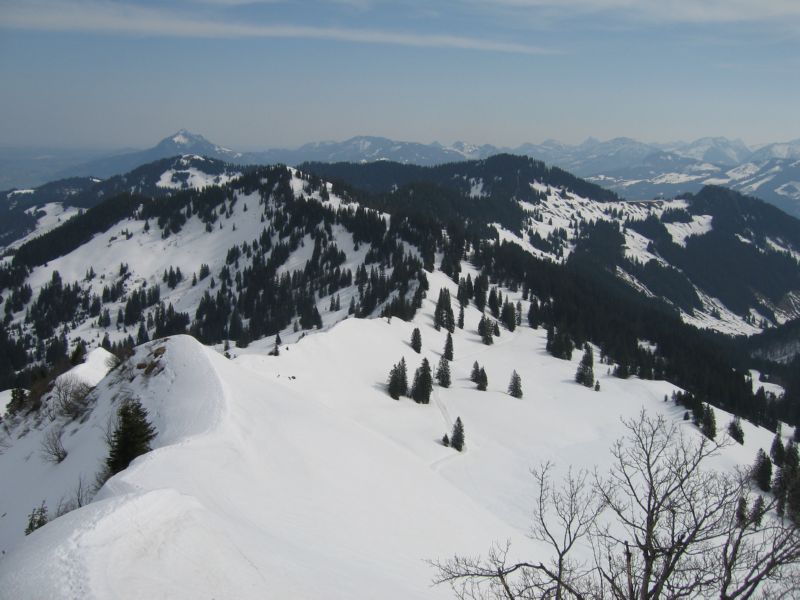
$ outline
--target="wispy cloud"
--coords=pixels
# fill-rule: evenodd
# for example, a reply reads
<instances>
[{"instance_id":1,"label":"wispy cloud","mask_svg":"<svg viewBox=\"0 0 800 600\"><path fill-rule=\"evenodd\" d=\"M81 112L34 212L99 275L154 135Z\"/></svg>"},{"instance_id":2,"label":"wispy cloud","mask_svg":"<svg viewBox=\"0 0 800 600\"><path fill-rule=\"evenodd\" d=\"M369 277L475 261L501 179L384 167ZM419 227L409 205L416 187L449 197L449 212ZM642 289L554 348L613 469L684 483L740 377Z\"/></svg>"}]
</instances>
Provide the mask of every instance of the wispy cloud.
<instances>
[{"instance_id":1,"label":"wispy cloud","mask_svg":"<svg viewBox=\"0 0 800 600\"><path fill-rule=\"evenodd\" d=\"M279 23L249 23L213 18L202 18L172 11L118 3L77 0L58 1L44 0L14 0L0 4L0 28L48 31L86 32L102 34L124 34L142 36L158 36L212 38L296 38L372 44L383 44L414 47L443 48L523 54L553 54L552 50L514 42L446 34L424 34L376 29L314 26Z\"/></svg>"},{"instance_id":2,"label":"wispy cloud","mask_svg":"<svg viewBox=\"0 0 800 600\"><path fill-rule=\"evenodd\" d=\"M608 13L623 14L635 18L671 22L704 23L724 23L776 21L782 19L793 19L800 20L800 3L796 0L462 0L466 3L485 7L490 6L531 10L554 9L563 16L591 13Z\"/></svg>"}]
</instances>

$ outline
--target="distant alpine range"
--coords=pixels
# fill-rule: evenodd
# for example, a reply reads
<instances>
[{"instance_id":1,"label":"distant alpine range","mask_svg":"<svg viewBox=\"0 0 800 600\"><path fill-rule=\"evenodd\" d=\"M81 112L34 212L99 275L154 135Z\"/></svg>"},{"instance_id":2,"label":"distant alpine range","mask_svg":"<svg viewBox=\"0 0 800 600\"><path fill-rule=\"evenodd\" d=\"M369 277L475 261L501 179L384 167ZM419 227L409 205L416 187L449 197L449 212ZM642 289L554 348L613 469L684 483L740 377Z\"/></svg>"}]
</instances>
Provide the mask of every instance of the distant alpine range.
<instances>
[{"instance_id":1,"label":"distant alpine range","mask_svg":"<svg viewBox=\"0 0 800 600\"><path fill-rule=\"evenodd\" d=\"M426 166L484 158L504 152L532 157L569 171L631 200L666 198L699 191L705 184L721 185L770 202L790 214L800 217L800 140L749 147L741 141L721 137L703 138L690 142L651 144L623 137L602 141L591 138L576 146L548 139L540 144L526 143L514 148L456 142L450 146L391 140L383 137L357 136L341 142L332 141L309 143L295 149L273 149L255 152L240 152L209 141L201 135L182 129L148 149L101 156L80 152L0 150L0 189L35 187L46 182L79 176L105 178L127 173L142 165L177 155L194 154L242 165L285 164L293 166L306 162L370 162L383 160Z\"/></svg>"}]
</instances>

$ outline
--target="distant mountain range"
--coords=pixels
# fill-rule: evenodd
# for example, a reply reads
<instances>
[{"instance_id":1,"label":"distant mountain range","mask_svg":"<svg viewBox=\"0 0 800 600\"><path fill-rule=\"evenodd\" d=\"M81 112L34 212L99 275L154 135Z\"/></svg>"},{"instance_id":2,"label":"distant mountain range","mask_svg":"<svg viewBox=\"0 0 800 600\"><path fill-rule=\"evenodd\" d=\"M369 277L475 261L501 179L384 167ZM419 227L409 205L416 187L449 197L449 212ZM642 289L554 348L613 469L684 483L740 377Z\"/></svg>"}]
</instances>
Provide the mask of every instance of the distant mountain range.
<instances>
[{"instance_id":1,"label":"distant mountain range","mask_svg":"<svg viewBox=\"0 0 800 600\"><path fill-rule=\"evenodd\" d=\"M95 158L81 164L73 164L48 172L40 164L32 180L22 158L12 164L0 161L0 182L8 182L17 187L77 176L106 178L125 173L152 161L185 154L204 156L239 165L282 164L296 165L306 162L361 162L389 161L426 166L484 158L500 153L511 153L533 157L576 174L632 200L650 199L697 192L706 184L722 185L763 199L800 218L800 139L750 148L741 141L718 137L666 144L648 144L624 137L603 141L590 138L574 146L549 139L539 144L528 143L512 148L457 142L449 146L398 141L380 137L358 136L339 142L315 142L293 149L274 149L257 152L241 152L218 145L197 134L182 129L149 149ZM14 169L23 177L17 181L14 176Z\"/></svg>"}]
</instances>

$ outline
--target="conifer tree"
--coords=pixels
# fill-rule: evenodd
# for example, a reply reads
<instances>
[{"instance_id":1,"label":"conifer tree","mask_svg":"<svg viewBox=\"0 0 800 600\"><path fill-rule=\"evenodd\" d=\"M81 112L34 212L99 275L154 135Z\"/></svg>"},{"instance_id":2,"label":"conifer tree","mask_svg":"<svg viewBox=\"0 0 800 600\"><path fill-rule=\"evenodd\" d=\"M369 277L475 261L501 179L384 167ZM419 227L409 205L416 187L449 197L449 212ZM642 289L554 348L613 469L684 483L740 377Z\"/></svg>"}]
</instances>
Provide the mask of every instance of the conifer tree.
<instances>
[{"instance_id":1,"label":"conifer tree","mask_svg":"<svg viewBox=\"0 0 800 600\"><path fill-rule=\"evenodd\" d=\"M475 361L473 365L470 377L470 379L472 382L477 384L479 380L480 374L480 367L477 361Z\"/></svg>"},{"instance_id":2,"label":"conifer tree","mask_svg":"<svg viewBox=\"0 0 800 600\"><path fill-rule=\"evenodd\" d=\"M464 327L464 306L462 303L459 308L459 312L457 324L458 328L463 329Z\"/></svg>"},{"instance_id":3,"label":"conifer tree","mask_svg":"<svg viewBox=\"0 0 800 600\"><path fill-rule=\"evenodd\" d=\"M576 372L575 378L576 382L587 387L593 387L594 383L593 362L593 352L588 343L585 346L584 354Z\"/></svg>"},{"instance_id":4,"label":"conifer tree","mask_svg":"<svg viewBox=\"0 0 800 600\"><path fill-rule=\"evenodd\" d=\"M411 396L417 403L424 404L428 404L430 399L430 395L432 391L433 384L431 368L427 358L423 358L421 366L416 370L414 380L411 391Z\"/></svg>"},{"instance_id":5,"label":"conifer tree","mask_svg":"<svg viewBox=\"0 0 800 600\"><path fill-rule=\"evenodd\" d=\"M419 328L415 328L412 333L411 342L411 346L413 350L417 353L421 353L421 334Z\"/></svg>"},{"instance_id":6,"label":"conifer tree","mask_svg":"<svg viewBox=\"0 0 800 600\"><path fill-rule=\"evenodd\" d=\"M450 445L450 441L449 437L447 433L443 434L442 443L445 447L449 447Z\"/></svg>"},{"instance_id":7,"label":"conifer tree","mask_svg":"<svg viewBox=\"0 0 800 600\"><path fill-rule=\"evenodd\" d=\"M455 328L455 321L453 314L450 293L446 288L441 288L434 313L434 327L438 330L443 327L452 333Z\"/></svg>"},{"instance_id":8,"label":"conifer tree","mask_svg":"<svg viewBox=\"0 0 800 600\"><path fill-rule=\"evenodd\" d=\"M477 389L480 391L486 391L488 384L488 378L484 368L481 367L479 372L477 384Z\"/></svg>"},{"instance_id":9,"label":"conifer tree","mask_svg":"<svg viewBox=\"0 0 800 600\"><path fill-rule=\"evenodd\" d=\"M11 399L6 408L6 411L9 416L16 414L22 411L26 404L28 397L26 390L22 388L13 388L11 394Z\"/></svg>"},{"instance_id":10,"label":"conifer tree","mask_svg":"<svg viewBox=\"0 0 800 600\"><path fill-rule=\"evenodd\" d=\"M499 313L499 304L497 295L497 291L496 287L492 287L489 293L488 300L488 306L493 315L497 317Z\"/></svg>"},{"instance_id":11,"label":"conifer tree","mask_svg":"<svg viewBox=\"0 0 800 600\"><path fill-rule=\"evenodd\" d=\"M522 387L521 378L515 370L512 373L508 388L508 393L513 397L518 398L522 398L523 394Z\"/></svg>"},{"instance_id":12,"label":"conifer tree","mask_svg":"<svg viewBox=\"0 0 800 600\"><path fill-rule=\"evenodd\" d=\"M399 387L398 371L398 367L396 364L391 368L388 380L387 390L391 398L397 400L400 398Z\"/></svg>"},{"instance_id":13,"label":"conifer tree","mask_svg":"<svg viewBox=\"0 0 800 600\"><path fill-rule=\"evenodd\" d=\"M147 419L147 412L137 400L128 399L120 407L117 414L118 419L117 426L112 436L110 451L106 463L111 475L115 474L125 469L133 459L140 455L150 451L150 441L156 436L156 430Z\"/></svg>"},{"instance_id":14,"label":"conifer tree","mask_svg":"<svg viewBox=\"0 0 800 600\"><path fill-rule=\"evenodd\" d=\"M478 326L478 332L481 337L483 343L487 345L493 344L493 338L492 325L489 319L484 316L482 316L481 320Z\"/></svg>"},{"instance_id":15,"label":"conifer tree","mask_svg":"<svg viewBox=\"0 0 800 600\"><path fill-rule=\"evenodd\" d=\"M400 357L402 358L398 364L398 371L399 391L400 395L408 395L408 381L407 368L406 363L404 357Z\"/></svg>"},{"instance_id":16,"label":"conifer tree","mask_svg":"<svg viewBox=\"0 0 800 600\"><path fill-rule=\"evenodd\" d=\"M751 472L752 477L761 490L766 492L770 491L770 484L772 476L772 464L769 458L763 450L764 449L759 449L757 453L756 459Z\"/></svg>"},{"instance_id":17,"label":"conifer tree","mask_svg":"<svg viewBox=\"0 0 800 600\"><path fill-rule=\"evenodd\" d=\"M41 505L32 510L28 517L28 523L25 529L25 535L28 535L37 529L48 523L48 509L44 500Z\"/></svg>"},{"instance_id":18,"label":"conifer tree","mask_svg":"<svg viewBox=\"0 0 800 600\"><path fill-rule=\"evenodd\" d=\"M441 387L449 388L451 384L451 375L449 365L449 361L444 357L442 357L439 362L436 374L437 381Z\"/></svg>"},{"instance_id":19,"label":"conifer tree","mask_svg":"<svg viewBox=\"0 0 800 600\"><path fill-rule=\"evenodd\" d=\"M461 417L457 417L453 429L452 435L450 441L450 445L455 449L460 452L463 450L465 442L465 436L463 424L460 418Z\"/></svg>"},{"instance_id":20,"label":"conifer tree","mask_svg":"<svg viewBox=\"0 0 800 600\"><path fill-rule=\"evenodd\" d=\"M783 467L785 450L780 433L780 430L775 434L770 451L770 456L776 467Z\"/></svg>"},{"instance_id":21,"label":"conifer tree","mask_svg":"<svg viewBox=\"0 0 800 600\"><path fill-rule=\"evenodd\" d=\"M740 444L743 444L744 440L744 433L742 429L740 420L737 415L729 424L728 429L728 433L731 438Z\"/></svg>"},{"instance_id":22,"label":"conifer tree","mask_svg":"<svg viewBox=\"0 0 800 600\"><path fill-rule=\"evenodd\" d=\"M137 346L148 342L149 338L145 325L145 321L140 321L138 330L137 335Z\"/></svg>"},{"instance_id":23,"label":"conifer tree","mask_svg":"<svg viewBox=\"0 0 800 600\"><path fill-rule=\"evenodd\" d=\"M516 313L514 306L511 302L505 302L503 306L501 314L501 319L505 327L510 331L514 331L516 327L517 322Z\"/></svg>"},{"instance_id":24,"label":"conifer tree","mask_svg":"<svg viewBox=\"0 0 800 600\"><path fill-rule=\"evenodd\" d=\"M788 440L785 449L783 466L789 469L796 470L800 465L800 457L797 446L794 440Z\"/></svg>"},{"instance_id":25,"label":"conifer tree","mask_svg":"<svg viewBox=\"0 0 800 600\"><path fill-rule=\"evenodd\" d=\"M538 309L537 302L535 298L531 298L527 318L529 326L534 329L538 329L539 323ZM550 331L548 328L548 332Z\"/></svg>"},{"instance_id":26,"label":"conifer tree","mask_svg":"<svg viewBox=\"0 0 800 600\"><path fill-rule=\"evenodd\" d=\"M452 336L449 332L447 335L443 356L449 361L453 360L453 343Z\"/></svg>"},{"instance_id":27,"label":"conifer tree","mask_svg":"<svg viewBox=\"0 0 800 600\"><path fill-rule=\"evenodd\" d=\"M716 424L714 410L706 403L703 408L703 414L701 426L701 432L708 438L713 440L716 435Z\"/></svg>"}]
</instances>

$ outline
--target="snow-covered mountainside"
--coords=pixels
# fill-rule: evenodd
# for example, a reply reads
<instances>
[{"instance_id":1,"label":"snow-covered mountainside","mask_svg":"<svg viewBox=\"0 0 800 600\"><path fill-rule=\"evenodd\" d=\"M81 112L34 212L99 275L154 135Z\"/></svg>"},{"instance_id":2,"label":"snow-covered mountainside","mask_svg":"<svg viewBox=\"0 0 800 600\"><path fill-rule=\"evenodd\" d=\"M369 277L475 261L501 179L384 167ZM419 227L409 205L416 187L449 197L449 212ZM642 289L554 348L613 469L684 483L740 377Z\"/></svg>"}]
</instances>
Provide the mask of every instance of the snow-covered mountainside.
<instances>
[{"instance_id":1,"label":"snow-covered mountainside","mask_svg":"<svg viewBox=\"0 0 800 600\"><path fill-rule=\"evenodd\" d=\"M682 419L683 409L663 400L676 389L664 381L621 380L606 373L612 365L596 364L599 392L573 382L580 355L570 360L555 359L545 351L546 331L525 326L503 330L490 347L476 333L482 313L471 303L464 312L464 329L455 328L451 388L435 387L429 405L389 398L385 385L390 366L404 356L410 373L426 358L432 365L439 362L448 332L434 329L435 294L430 294L413 320L348 318L329 329L281 344L279 356L268 356L272 339L230 351L230 359L184 335L145 343L97 384L80 419L72 420L47 410L48 398L38 420L32 416L6 421L5 448L0 457L0 480L16 482L2 494L0 588L8 598L264 598L361 598L378 590L382 598L450 598L450 589L429 586L434 573L424 559L485 552L492 542L511 540L515 558L540 558L545 549L527 538L533 489L529 469L546 460L554 460L559 474L578 467L606 469L611 459L608 446L624 432L620 417L633 417L642 409L679 423L694 440L700 432ZM78 494L78 482L91 483L107 458L106 433L119 405L131 399L140 401L157 431L152 450L104 483L95 496ZM721 469L750 465L758 448L768 448L773 433L742 421L746 443L725 448L714 464ZM82 505L24 537L28 512L44 503L50 510L80 497ZM41 448L48 430L59 430L67 456L57 465L42 459ZM442 434L451 431L458 416L467 433L464 453L441 445ZM448 289L454 300L459 288L439 271L428 273L431 290ZM476 360L485 368L489 381L487 392L478 391L468 377ZM512 398L505 390L513 369L522 376L523 398ZM408 343L415 326L421 330L422 353L416 354ZM521 292L502 289L508 300L529 307ZM720 429L731 420L727 413L715 411ZM479 274L466 265L465 273L476 279ZM328 314L325 326L338 319Z\"/></svg>"},{"instance_id":2,"label":"snow-covered mountainside","mask_svg":"<svg viewBox=\"0 0 800 600\"><path fill-rule=\"evenodd\" d=\"M427 168L393 165L308 164L303 167L330 179L343 179L358 188L392 195L383 205L406 202L425 193L431 204L440 200L429 190L415 188L411 182L423 182L443 188L440 197L452 193L468 198L474 215L493 224L499 240L515 243L533 256L566 264L576 251L649 297L661 298L680 311L686 322L730 334L750 334L800 316L800 222L762 202L713 186L681 199L627 202L599 187L531 159L502 155L488 159ZM440 201L435 210L445 210Z\"/></svg>"},{"instance_id":3,"label":"snow-covered mountainside","mask_svg":"<svg viewBox=\"0 0 800 600\"><path fill-rule=\"evenodd\" d=\"M740 141L719 137L708 137L689 142L665 143L646 143L623 137L602 141L590 138L579 144L566 144L551 139L538 144L527 143L511 148L486 144L478 145L460 141L447 146L435 142L428 144L370 136L358 136L342 141L312 142L293 149L277 148L262 151L244 152L229 149L209 141L201 135L183 129L166 137L150 149L99 158L87 163L49 171L49 175L32 182L37 183L61 177L96 176L107 178L125 173L150 162L177 155L194 154L240 165L285 164L295 166L308 162L356 162L393 161L406 164L431 165L481 159L502 153L511 153L534 158L588 178L630 200L646 200L699 191L703 185L717 183L761 198L796 216L800 216L800 198L798 166L800 140L769 144L752 149ZM0 179L13 177L21 165L14 163L13 171L5 173L0 163ZM30 188L32 180L26 179L20 184Z\"/></svg>"},{"instance_id":4,"label":"snow-covered mountainside","mask_svg":"<svg viewBox=\"0 0 800 600\"><path fill-rule=\"evenodd\" d=\"M523 157L503 156L429 169L386 162L328 167L336 178L281 166L214 172L201 168L209 159L182 157L121 178L125 186L145 181L151 190L122 188L49 231L13 248L0 265L4 315L0 329L0 398L5 410L0 429L0 482L15 482L0 495L0 588L12 598L275 597L310 598L448 598L449 589L429 586L434 573L424 559L485 552L494 541L512 540L515 557L544 556L544 547L527 539L533 486L528 469L549 458L563 474L571 467L608 469L610 445L626 430L620 419L635 417L643 409L675 423L696 441L700 434L685 413L704 423L714 415L721 437L734 412L742 418L745 442L725 448L713 464L725 471L752 464L758 448L768 448L779 420L797 424L797 386L787 375L784 395L776 382L763 389L753 368L774 372L772 363L757 363L723 336L711 335L689 324L726 332L756 331L789 317L799 274L797 223L761 202L717 187L680 200L633 204L559 169ZM390 396L386 378L402 358L408 373L447 364L452 385L433 385L428 404ZM150 451L116 470L122 416L140 405L155 431ZM598 389L575 382L584 347L592 350ZM466 432L465 453L441 442L460 421ZM507 393L514 370L521 378L522 398ZM454 359L443 360L450 328ZM679 407L671 398L680 388L688 391Z\"/></svg>"},{"instance_id":5,"label":"snow-covered mountainside","mask_svg":"<svg viewBox=\"0 0 800 600\"><path fill-rule=\"evenodd\" d=\"M172 194L179 190L196 189L223 185L240 176L245 169L214 159L192 154L184 154L143 165L128 173L101 180L95 177L73 178L54 182L29 190L18 190L1 193L8 199L8 203L0 207L0 250L12 245L16 247L33 237L40 236L77 213L78 209L86 209L97 205L106 199L124 193L160 197Z\"/></svg>"},{"instance_id":6,"label":"snow-covered mountainside","mask_svg":"<svg viewBox=\"0 0 800 600\"><path fill-rule=\"evenodd\" d=\"M785 212L796 217L800 217L800 161L796 158L780 158L752 159L733 165L726 163L688 160L664 162L670 155L652 155L640 164L610 171L589 175L587 179L614 191L629 199L648 199L658 197L670 197L686 193L699 191L704 185L721 185L745 194L756 196L780 208Z\"/></svg>"},{"instance_id":7,"label":"snow-covered mountainside","mask_svg":"<svg viewBox=\"0 0 800 600\"><path fill-rule=\"evenodd\" d=\"M178 155L198 155L229 163L246 164L250 161L242 161L243 154L211 142L199 134L181 129L175 133L166 137L153 147L145 150L115 155L96 159L81 165L72 167L58 174L62 177L89 176L108 178L132 171L143 165Z\"/></svg>"}]
</instances>

